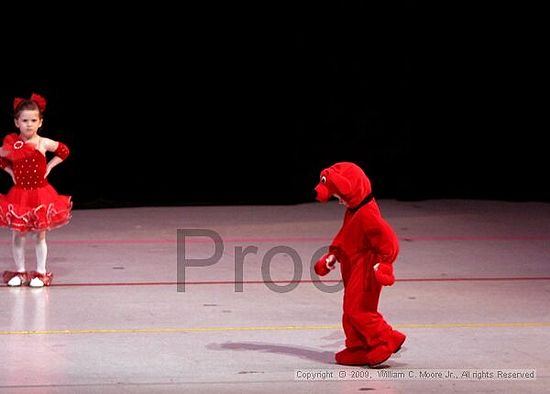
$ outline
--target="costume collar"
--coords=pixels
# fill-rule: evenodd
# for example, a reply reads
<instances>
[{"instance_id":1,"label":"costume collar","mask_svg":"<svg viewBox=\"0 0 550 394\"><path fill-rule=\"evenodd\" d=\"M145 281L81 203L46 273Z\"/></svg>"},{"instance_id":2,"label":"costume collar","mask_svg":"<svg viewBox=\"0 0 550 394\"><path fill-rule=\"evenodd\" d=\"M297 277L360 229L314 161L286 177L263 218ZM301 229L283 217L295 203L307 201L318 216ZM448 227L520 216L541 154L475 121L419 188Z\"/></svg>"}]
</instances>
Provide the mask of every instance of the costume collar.
<instances>
[{"instance_id":1,"label":"costume collar","mask_svg":"<svg viewBox=\"0 0 550 394\"><path fill-rule=\"evenodd\" d=\"M356 212L362 207L370 202L374 197L372 193L371 193L365 197L361 202L360 204L353 208L348 208L348 209L351 213L355 213Z\"/></svg>"}]
</instances>

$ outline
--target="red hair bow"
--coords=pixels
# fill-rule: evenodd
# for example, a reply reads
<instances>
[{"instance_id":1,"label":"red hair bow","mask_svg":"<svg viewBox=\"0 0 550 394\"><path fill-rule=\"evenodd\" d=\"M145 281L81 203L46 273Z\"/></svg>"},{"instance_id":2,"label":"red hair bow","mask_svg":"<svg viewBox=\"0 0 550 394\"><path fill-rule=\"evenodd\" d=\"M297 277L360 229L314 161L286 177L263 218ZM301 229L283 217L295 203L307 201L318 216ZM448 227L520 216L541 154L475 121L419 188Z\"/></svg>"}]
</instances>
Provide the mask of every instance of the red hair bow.
<instances>
[{"instance_id":1,"label":"red hair bow","mask_svg":"<svg viewBox=\"0 0 550 394\"><path fill-rule=\"evenodd\" d=\"M38 106L41 112L42 112L46 109L46 105L47 103L46 99L38 94L34 93L33 92L29 100L34 101ZM19 105L22 101L25 101L26 99L18 97L17 96L14 100L13 105L15 111Z\"/></svg>"}]
</instances>

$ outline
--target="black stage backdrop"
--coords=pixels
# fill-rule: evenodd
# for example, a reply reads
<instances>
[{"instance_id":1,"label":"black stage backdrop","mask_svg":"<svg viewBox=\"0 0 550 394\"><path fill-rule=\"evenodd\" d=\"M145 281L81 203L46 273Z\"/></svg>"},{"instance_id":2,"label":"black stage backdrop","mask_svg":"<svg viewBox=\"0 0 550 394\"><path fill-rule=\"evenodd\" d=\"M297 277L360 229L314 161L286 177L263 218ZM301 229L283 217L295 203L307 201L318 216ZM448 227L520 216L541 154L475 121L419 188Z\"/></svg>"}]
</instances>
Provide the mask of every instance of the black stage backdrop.
<instances>
[{"instance_id":1,"label":"black stage backdrop","mask_svg":"<svg viewBox=\"0 0 550 394\"><path fill-rule=\"evenodd\" d=\"M10 111L13 97L42 93L49 101L42 135L67 142L73 154L51 174L50 181L61 193L73 195L76 208L166 205L220 204L286 204L312 201L312 191L321 169L337 161L355 161L366 169L377 197L410 200L434 198L462 198L549 201L545 137L548 128L543 101L547 91L546 63L536 10L496 8L476 5L428 5L418 2L400 2L380 8L365 1L326 6L302 3L284 8L265 3L253 9L226 5L178 12L134 9L127 15L91 11L95 23L66 19L62 28L51 29L51 24L18 33L3 51L5 59L0 88L1 134L15 131ZM0 174L0 193L6 192L10 185L8 174Z\"/></svg>"}]
</instances>

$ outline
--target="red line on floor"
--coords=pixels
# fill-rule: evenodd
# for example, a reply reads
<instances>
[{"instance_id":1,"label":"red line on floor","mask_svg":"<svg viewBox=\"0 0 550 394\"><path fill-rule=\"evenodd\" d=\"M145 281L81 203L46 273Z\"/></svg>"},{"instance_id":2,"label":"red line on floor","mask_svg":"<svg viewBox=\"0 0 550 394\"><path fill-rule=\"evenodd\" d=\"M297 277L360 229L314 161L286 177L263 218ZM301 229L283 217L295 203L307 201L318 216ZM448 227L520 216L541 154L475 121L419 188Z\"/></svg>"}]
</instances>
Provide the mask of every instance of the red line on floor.
<instances>
[{"instance_id":1,"label":"red line on floor","mask_svg":"<svg viewBox=\"0 0 550 394\"><path fill-rule=\"evenodd\" d=\"M550 235L533 235L531 236L422 236L398 237L402 241L410 242L419 241L546 241L550 240ZM171 244L176 243L176 239L75 239L69 240L48 240L48 243L55 244ZM292 237L270 238L222 238L222 242L227 243L288 243L292 242L296 243L323 242L330 242L333 238L325 237ZM212 239L205 237L188 237L185 242L188 243L213 243ZM0 244L10 244L11 240L1 240Z\"/></svg>"},{"instance_id":2,"label":"red line on floor","mask_svg":"<svg viewBox=\"0 0 550 394\"><path fill-rule=\"evenodd\" d=\"M399 239L403 241L493 241L491 240L500 241L513 241L550 240L550 235L534 235L532 236L429 236L407 237L400 237Z\"/></svg>"},{"instance_id":3,"label":"red line on floor","mask_svg":"<svg viewBox=\"0 0 550 394\"><path fill-rule=\"evenodd\" d=\"M463 282L486 281L525 281L550 280L550 276L542 276L540 277L476 277L454 278L408 278L396 279L396 282ZM299 284L304 283L337 283L341 280L292 280L270 281L256 280L238 281L213 280L209 281L187 281L178 284L187 286L200 285L230 285L245 284L249 285L254 284L276 284L281 285L295 283ZM103 283L99 282L79 283L53 283L51 287L94 286L146 286L169 285L178 285L177 281L161 281L157 282L111 282Z\"/></svg>"}]
</instances>

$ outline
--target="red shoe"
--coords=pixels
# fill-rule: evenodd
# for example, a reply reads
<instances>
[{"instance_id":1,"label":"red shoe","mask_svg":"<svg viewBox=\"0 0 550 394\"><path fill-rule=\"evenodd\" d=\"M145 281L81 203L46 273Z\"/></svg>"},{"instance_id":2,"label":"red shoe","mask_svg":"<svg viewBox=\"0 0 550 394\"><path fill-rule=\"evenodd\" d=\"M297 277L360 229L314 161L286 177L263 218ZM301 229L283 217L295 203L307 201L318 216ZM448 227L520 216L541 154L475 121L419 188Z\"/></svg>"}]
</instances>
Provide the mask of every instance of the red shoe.
<instances>
[{"instance_id":1,"label":"red shoe","mask_svg":"<svg viewBox=\"0 0 550 394\"><path fill-rule=\"evenodd\" d=\"M3 282L9 285L7 286L16 287L27 284L29 281L29 277L27 272L4 271L3 276ZM16 278L17 276L18 280L12 280L12 279Z\"/></svg>"},{"instance_id":2,"label":"red shoe","mask_svg":"<svg viewBox=\"0 0 550 394\"><path fill-rule=\"evenodd\" d=\"M50 286L51 283L53 279L53 275L51 272L47 272L44 274L42 274L36 271L33 271L28 274L30 279L29 286L33 287L37 287Z\"/></svg>"},{"instance_id":3,"label":"red shoe","mask_svg":"<svg viewBox=\"0 0 550 394\"><path fill-rule=\"evenodd\" d=\"M367 365L369 360L368 355L369 353L367 348L363 347L356 347L352 348L347 348L335 354L335 360L338 364L345 365L357 366L362 365Z\"/></svg>"}]
</instances>

